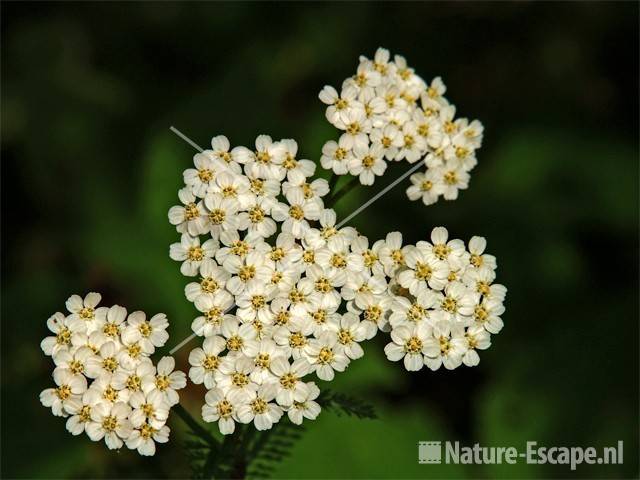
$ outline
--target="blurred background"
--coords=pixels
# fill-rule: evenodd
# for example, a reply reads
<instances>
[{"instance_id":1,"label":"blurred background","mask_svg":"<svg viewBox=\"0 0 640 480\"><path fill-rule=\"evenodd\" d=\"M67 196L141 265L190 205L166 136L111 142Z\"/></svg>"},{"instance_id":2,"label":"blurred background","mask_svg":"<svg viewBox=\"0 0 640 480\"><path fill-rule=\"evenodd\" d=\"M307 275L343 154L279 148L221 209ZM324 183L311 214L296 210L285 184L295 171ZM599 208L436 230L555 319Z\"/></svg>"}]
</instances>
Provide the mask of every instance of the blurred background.
<instances>
[{"instance_id":1,"label":"blurred background","mask_svg":"<svg viewBox=\"0 0 640 480\"><path fill-rule=\"evenodd\" d=\"M2 3L2 477L185 478L190 470L180 445L186 436L180 419L171 418L172 441L149 460L127 450L117 452L66 432L64 422L39 404L38 393L51 385L51 364L38 347L47 332L45 321L72 293L102 292L105 303L167 314L171 320L169 348L188 335L195 311L182 295L185 282L167 248L178 236L166 219L195 151L168 130L171 124L205 147L213 135L226 134L234 145L250 145L259 133L298 140L301 156L318 161L322 144L338 134L326 121L318 93L324 84L338 85L355 71L360 53L371 57L379 45L403 55L425 80L441 74L460 115L482 120L486 139L469 187L457 200L428 207L406 200L404 183L351 222L372 240L399 229L410 243L425 238L434 226L445 225L457 239L483 235L499 261L498 281L508 286L504 327L476 368L411 374L383 358L384 335L365 345L366 358L353 363L331 386L374 403L381 419L366 422L322 413L274 475L283 478L428 478L630 477L638 474L638 3L513 3L295 4L151 3ZM417 441L446 440L523 448L527 439L549 446L608 446L625 441L624 465L579 466L529 465L462 466L417 464ZM391 167L384 179L345 197L336 210L344 216L406 170L404 163ZM192 385L182 394L184 405L197 416L205 390ZM177 354L177 365L187 370L187 356L194 343Z\"/></svg>"}]
</instances>

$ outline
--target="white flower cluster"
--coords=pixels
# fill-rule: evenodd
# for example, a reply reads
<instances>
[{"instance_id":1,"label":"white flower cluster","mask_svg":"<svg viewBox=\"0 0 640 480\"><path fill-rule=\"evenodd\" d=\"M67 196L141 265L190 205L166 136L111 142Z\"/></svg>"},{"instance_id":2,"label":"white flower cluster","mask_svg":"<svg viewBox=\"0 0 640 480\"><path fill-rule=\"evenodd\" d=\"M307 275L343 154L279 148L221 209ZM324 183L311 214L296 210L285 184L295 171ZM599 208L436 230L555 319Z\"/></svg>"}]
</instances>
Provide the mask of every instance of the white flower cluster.
<instances>
[{"instance_id":1,"label":"white flower cluster","mask_svg":"<svg viewBox=\"0 0 640 480\"><path fill-rule=\"evenodd\" d=\"M480 362L477 350L487 349L490 345L490 334L497 334L504 327L500 316L505 310L503 303L507 289L502 285L492 283L495 279L496 260L494 256L485 253L486 241L481 237L474 237L469 241L468 250L460 239L448 240L448 231L443 227L436 227L431 234L431 242L420 241L414 246L407 246L398 251L405 262L395 273L395 284L390 287L396 294L389 320L392 341L385 348L386 357L392 361L404 360L404 365L408 371L420 370L424 364L436 371L441 365L450 370L462 365L475 366ZM399 249L401 237L396 233L395 247Z\"/></svg>"},{"instance_id":2,"label":"white flower cluster","mask_svg":"<svg viewBox=\"0 0 640 480\"><path fill-rule=\"evenodd\" d=\"M41 404L52 409L54 415L67 418L66 427L74 436L85 432L93 442L104 439L109 449L118 449L124 444L131 449L135 449L142 455L155 455L155 442L163 443L168 441L169 427L165 425L171 407L180 401L176 390L186 387L186 374L174 370L175 363L173 357L163 357L155 367L150 358L156 347L164 345L168 338L167 328L168 322L165 314L158 314L147 320L143 311L128 313L122 306L98 307L101 298L100 294L91 292L84 299L77 295L71 296L66 303L69 315L58 312L48 319L47 326L54 335L46 338L40 344L45 354L52 357L55 364L53 375L56 387L44 390L40 395Z\"/></svg>"},{"instance_id":3,"label":"white flower cluster","mask_svg":"<svg viewBox=\"0 0 640 480\"><path fill-rule=\"evenodd\" d=\"M194 333L204 338L202 346L191 351L189 379L208 388L201 416L208 422L216 422L223 435L233 433L236 423L253 423L258 430L270 429L285 413L296 424L319 415L318 386L307 378L313 373L321 380L330 381L364 353L360 343L375 336L379 329L392 330L393 340L408 337L398 348L387 347L391 359L397 360L409 352L404 364L413 371L425 363L435 370L443 360L447 368L457 367L453 350L440 346L436 356L427 337L457 339L459 331L467 343L454 351L468 365L478 364L476 349L489 347L485 329L496 333L501 325L498 317L505 287L492 284L495 258L483 254L484 239L474 238L467 253L461 241L446 242L446 230L434 230L434 242L402 247L402 236L396 232L370 246L369 240L350 227L336 228L336 213L331 209L325 209L322 197L329 191L326 180L310 180L316 167L312 161L296 159L297 145L292 139L275 142L263 134L255 141L255 151L242 147L231 148L225 136L212 139L212 149L194 155L195 167L184 171L185 187L178 193L183 205L170 208L169 219L182 235L181 241L170 246L170 258L180 262L183 275L200 278L186 285L185 294L201 314L191 323ZM419 366L415 365L414 351L421 353Z\"/></svg>"},{"instance_id":4,"label":"white flower cluster","mask_svg":"<svg viewBox=\"0 0 640 480\"><path fill-rule=\"evenodd\" d=\"M478 120L470 122L465 118L455 119L456 108L444 97L446 87L438 76L429 85L409 67L404 57L397 55L391 61L389 51L379 47L372 61L361 55L356 74L343 82L341 92L330 86L325 86L318 96L327 105L326 116L330 123L343 132L338 141L329 141L323 146L321 165L339 175L352 174L364 185L373 185L376 176L382 175L387 167L386 161L424 161L427 171L411 175L412 186L406 190L409 200L421 199L426 205L434 204L441 195L447 200L456 200L459 190L468 188L469 172L477 163L475 152L482 144L483 126Z\"/></svg>"}]
</instances>

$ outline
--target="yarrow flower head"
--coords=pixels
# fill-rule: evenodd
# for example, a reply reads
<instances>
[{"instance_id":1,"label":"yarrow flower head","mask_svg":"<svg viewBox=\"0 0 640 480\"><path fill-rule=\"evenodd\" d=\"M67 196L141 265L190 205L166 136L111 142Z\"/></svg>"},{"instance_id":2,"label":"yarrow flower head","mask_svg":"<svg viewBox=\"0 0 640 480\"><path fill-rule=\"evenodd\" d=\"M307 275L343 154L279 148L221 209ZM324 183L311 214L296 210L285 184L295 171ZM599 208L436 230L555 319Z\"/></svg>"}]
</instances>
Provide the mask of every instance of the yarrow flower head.
<instances>
[{"instance_id":1,"label":"yarrow flower head","mask_svg":"<svg viewBox=\"0 0 640 480\"><path fill-rule=\"evenodd\" d=\"M298 425L321 414L320 389L365 354L362 343L383 332L391 337L384 351L389 361L401 362L408 371L478 365L479 353L502 328L506 287L495 283L497 259L486 252L486 239L474 236L468 243L450 237L445 227L434 228L428 239L405 245L400 231L373 242L352 227L341 224L331 206L341 194L329 190L336 180L313 179L317 163L299 157L297 142L259 134L252 147L234 146L224 135L213 137L210 149L197 153L183 174L184 186L178 193L178 204L168 210L168 219L180 236L169 248L169 257L180 263L180 272L188 278L184 294L195 310L191 328L202 343L190 352L188 378L207 389L201 411L204 422L215 422L222 435L233 434L237 424L251 424L258 430L268 430L285 418ZM164 357L155 365L149 357L168 340L166 316L127 311L121 306L100 307L100 294L90 293L83 298L74 294L67 302L68 314L56 313L46 323L52 334L43 340L40 348L54 360L54 386L42 392L39 399L57 416L67 417L67 428L74 436L83 433L115 450L125 445L143 455L154 455L157 443L168 442L169 429L166 423L171 407L179 403L178 391L186 385L186 374L175 370L174 358ZM324 145L319 164L336 175L353 174L363 185L370 185L387 170L387 162L402 160L427 167L425 172L413 174L407 196L431 205L441 197L455 199L460 189L466 188L484 133L480 122L455 118L455 107L444 98L446 88L440 78L425 83L401 57L379 48L372 61L362 56L355 75L344 81L340 92L327 85L320 93L328 121L344 133Z\"/></svg>"},{"instance_id":2,"label":"yarrow flower head","mask_svg":"<svg viewBox=\"0 0 640 480\"><path fill-rule=\"evenodd\" d=\"M255 141L255 149L235 147L218 179L224 175L228 198L245 197L234 204L235 221L218 222L211 228L212 209L221 209L218 191L208 189L198 210L201 221L210 225L193 235L175 220L176 206L168 214L182 240L170 247L170 258L182 262L181 273L197 279L188 284L184 292L199 313L191 325L195 334L203 338L203 344L190 352L190 379L208 390L202 410L203 420L217 423L222 434L234 433L236 424L251 423L259 430L269 429L286 415L296 423L316 417L320 411L316 381L328 382L365 353L360 344L380 331L391 332L392 342L384 349L392 362L402 359L407 370L418 370L424 366L455 368L461 364L474 365L480 361L476 351L490 346L490 333L498 332L505 288L493 284L496 259L484 253L486 242L474 236L467 251L461 240L449 240L446 228L435 228L429 240L403 246L401 233L392 231L384 240L372 242L351 227L337 228L335 211L325 207L323 198L328 192L326 181L311 179L315 169L305 160L295 159L298 149L294 140L275 141L263 134ZM348 148L349 169L369 179L384 172L386 165L380 156L381 145L365 145L363 133L355 130L336 145L325 146L326 153ZM337 123L353 120L378 123L359 111L357 89L375 92L384 76L364 65L355 84L347 86L329 114ZM405 105L410 90L418 99L419 81L409 78L416 85L397 98L398 105ZM394 140L403 158L413 158L413 150ZM370 103L378 116L386 110L372 96ZM415 134L406 124L393 135ZM194 156L194 163L202 155L214 155L210 150ZM495 292L490 302L482 292ZM397 68L386 62L387 74ZM387 84L388 95L396 92ZM352 107L356 113L343 111Z\"/></svg>"},{"instance_id":3,"label":"yarrow flower head","mask_svg":"<svg viewBox=\"0 0 640 480\"><path fill-rule=\"evenodd\" d=\"M143 312L133 312L127 316L127 310L121 306L99 307L101 295L92 291L83 299L75 294L67 302L68 315L58 312L48 320L47 325L54 335L43 339L41 346L45 355L51 356L55 366L53 377L56 386L44 390L40 395L41 404L52 409L53 415L67 418L67 430L75 436L86 432L91 440L105 442L109 449L118 449L125 445L143 455L155 455L156 443L168 442L169 428L166 423L170 408L179 401L177 391L187 385L184 372L172 372L174 363L172 357L165 357L155 366L150 357L157 347L163 346L169 337L166 331L168 324L165 314L158 314L147 320Z\"/></svg>"},{"instance_id":4,"label":"yarrow flower head","mask_svg":"<svg viewBox=\"0 0 640 480\"><path fill-rule=\"evenodd\" d=\"M397 55L392 59L389 50L378 48L372 61L362 55L355 75L344 80L340 93L332 86L324 86L319 95L320 100L327 105L326 119L342 133L338 141L330 140L323 146L321 165L339 175L351 174L358 177L363 186L373 184L376 177L383 174L389 162L405 160L410 163L423 162L426 168L424 172L410 176L411 184L406 193L409 200L422 200L425 205L434 204L441 196L450 201L456 199L459 191L468 187L469 173L477 163L475 151L482 145L483 125L476 120L470 122L465 118L455 118L456 109L445 97L446 87L439 76L428 84L408 66L405 58Z\"/></svg>"}]
</instances>

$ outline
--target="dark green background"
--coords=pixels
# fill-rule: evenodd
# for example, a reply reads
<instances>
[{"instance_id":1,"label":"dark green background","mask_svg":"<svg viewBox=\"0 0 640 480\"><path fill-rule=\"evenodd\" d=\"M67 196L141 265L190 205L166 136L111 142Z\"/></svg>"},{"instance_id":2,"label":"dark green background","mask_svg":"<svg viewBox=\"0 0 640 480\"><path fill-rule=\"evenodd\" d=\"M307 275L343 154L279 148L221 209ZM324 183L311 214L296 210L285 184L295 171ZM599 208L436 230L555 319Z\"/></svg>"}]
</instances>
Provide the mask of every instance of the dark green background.
<instances>
[{"instance_id":1,"label":"dark green background","mask_svg":"<svg viewBox=\"0 0 640 480\"><path fill-rule=\"evenodd\" d=\"M74 292L101 291L107 302L169 315L172 346L188 334L195 311L182 295L185 279L167 253L177 235L166 219L194 150L167 130L173 124L203 146L216 134L226 134L234 145L250 145L257 134L296 138L303 157L318 160L323 142L336 136L316 95L324 84L338 85L356 69L358 54L372 55L380 44L402 54L426 80L441 74L461 115L483 120L486 138L468 190L457 200L428 207L406 200L404 183L351 222L372 240L399 229L410 243L426 237L434 226L445 225L456 238L484 235L499 263L498 280L508 286L504 329L477 368L412 374L383 358L384 335L365 345L366 356L337 378L334 388L366 398L378 407L379 421L359 421L322 414L277 473L278 477L617 477L638 475L638 7L636 3L344 4L2 3L2 477L184 477L190 474L182 451L183 425L171 417L172 440L150 461L128 451L112 452L84 437L75 438L38 401L39 392L50 385L51 364L38 348L47 331L45 321ZM564 466L451 466L417 465L417 441L446 440L523 448L527 439L546 445L606 446L625 441L625 463L620 466L580 466L574 473ZM408 168L403 163L392 167L382 180L345 198L336 210L344 216ZM197 415L204 390L191 386L183 393L184 405ZM186 370L188 347L178 354L177 363Z\"/></svg>"}]
</instances>

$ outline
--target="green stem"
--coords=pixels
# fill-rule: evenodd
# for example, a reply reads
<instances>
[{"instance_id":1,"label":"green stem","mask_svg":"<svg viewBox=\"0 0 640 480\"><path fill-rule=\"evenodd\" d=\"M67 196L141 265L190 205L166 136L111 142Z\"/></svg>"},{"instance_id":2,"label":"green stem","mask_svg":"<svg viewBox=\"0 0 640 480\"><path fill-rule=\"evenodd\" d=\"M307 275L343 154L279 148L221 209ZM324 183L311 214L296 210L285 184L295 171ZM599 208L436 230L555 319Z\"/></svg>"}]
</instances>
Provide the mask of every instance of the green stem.
<instances>
[{"instance_id":1,"label":"green stem","mask_svg":"<svg viewBox=\"0 0 640 480\"><path fill-rule=\"evenodd\" d=\"M352 190L356 186L359 184L359 177L354 177L344 186L334 194L326 201L325 206L327 208L331 208L341 198Z\"/></svg>"},{"instance_id":2,"label":"green stem","mask_svg":"<svg viewBox=\"0 0 640 480\"><path fill-rule=\"evenodd\" d=\"M191 415L182 405L178 404L172 407L172 411L174 411L186 424L192 431L192 432L198 436L208 444L212 446L218 446L218 441L212 436L210 432L197 421Z\"/></svg>"},{"instance_id":3,"label":"green stem","mask_svg":"<svg viewBox=\"0 0 640 480\"><path fill-rule=\"evenodd\" d=\"M339 180L340 176L335 173L333 173L329 181L329 191L332 192L337 184L338 180Z\"/></svg>"}]
</instances>

